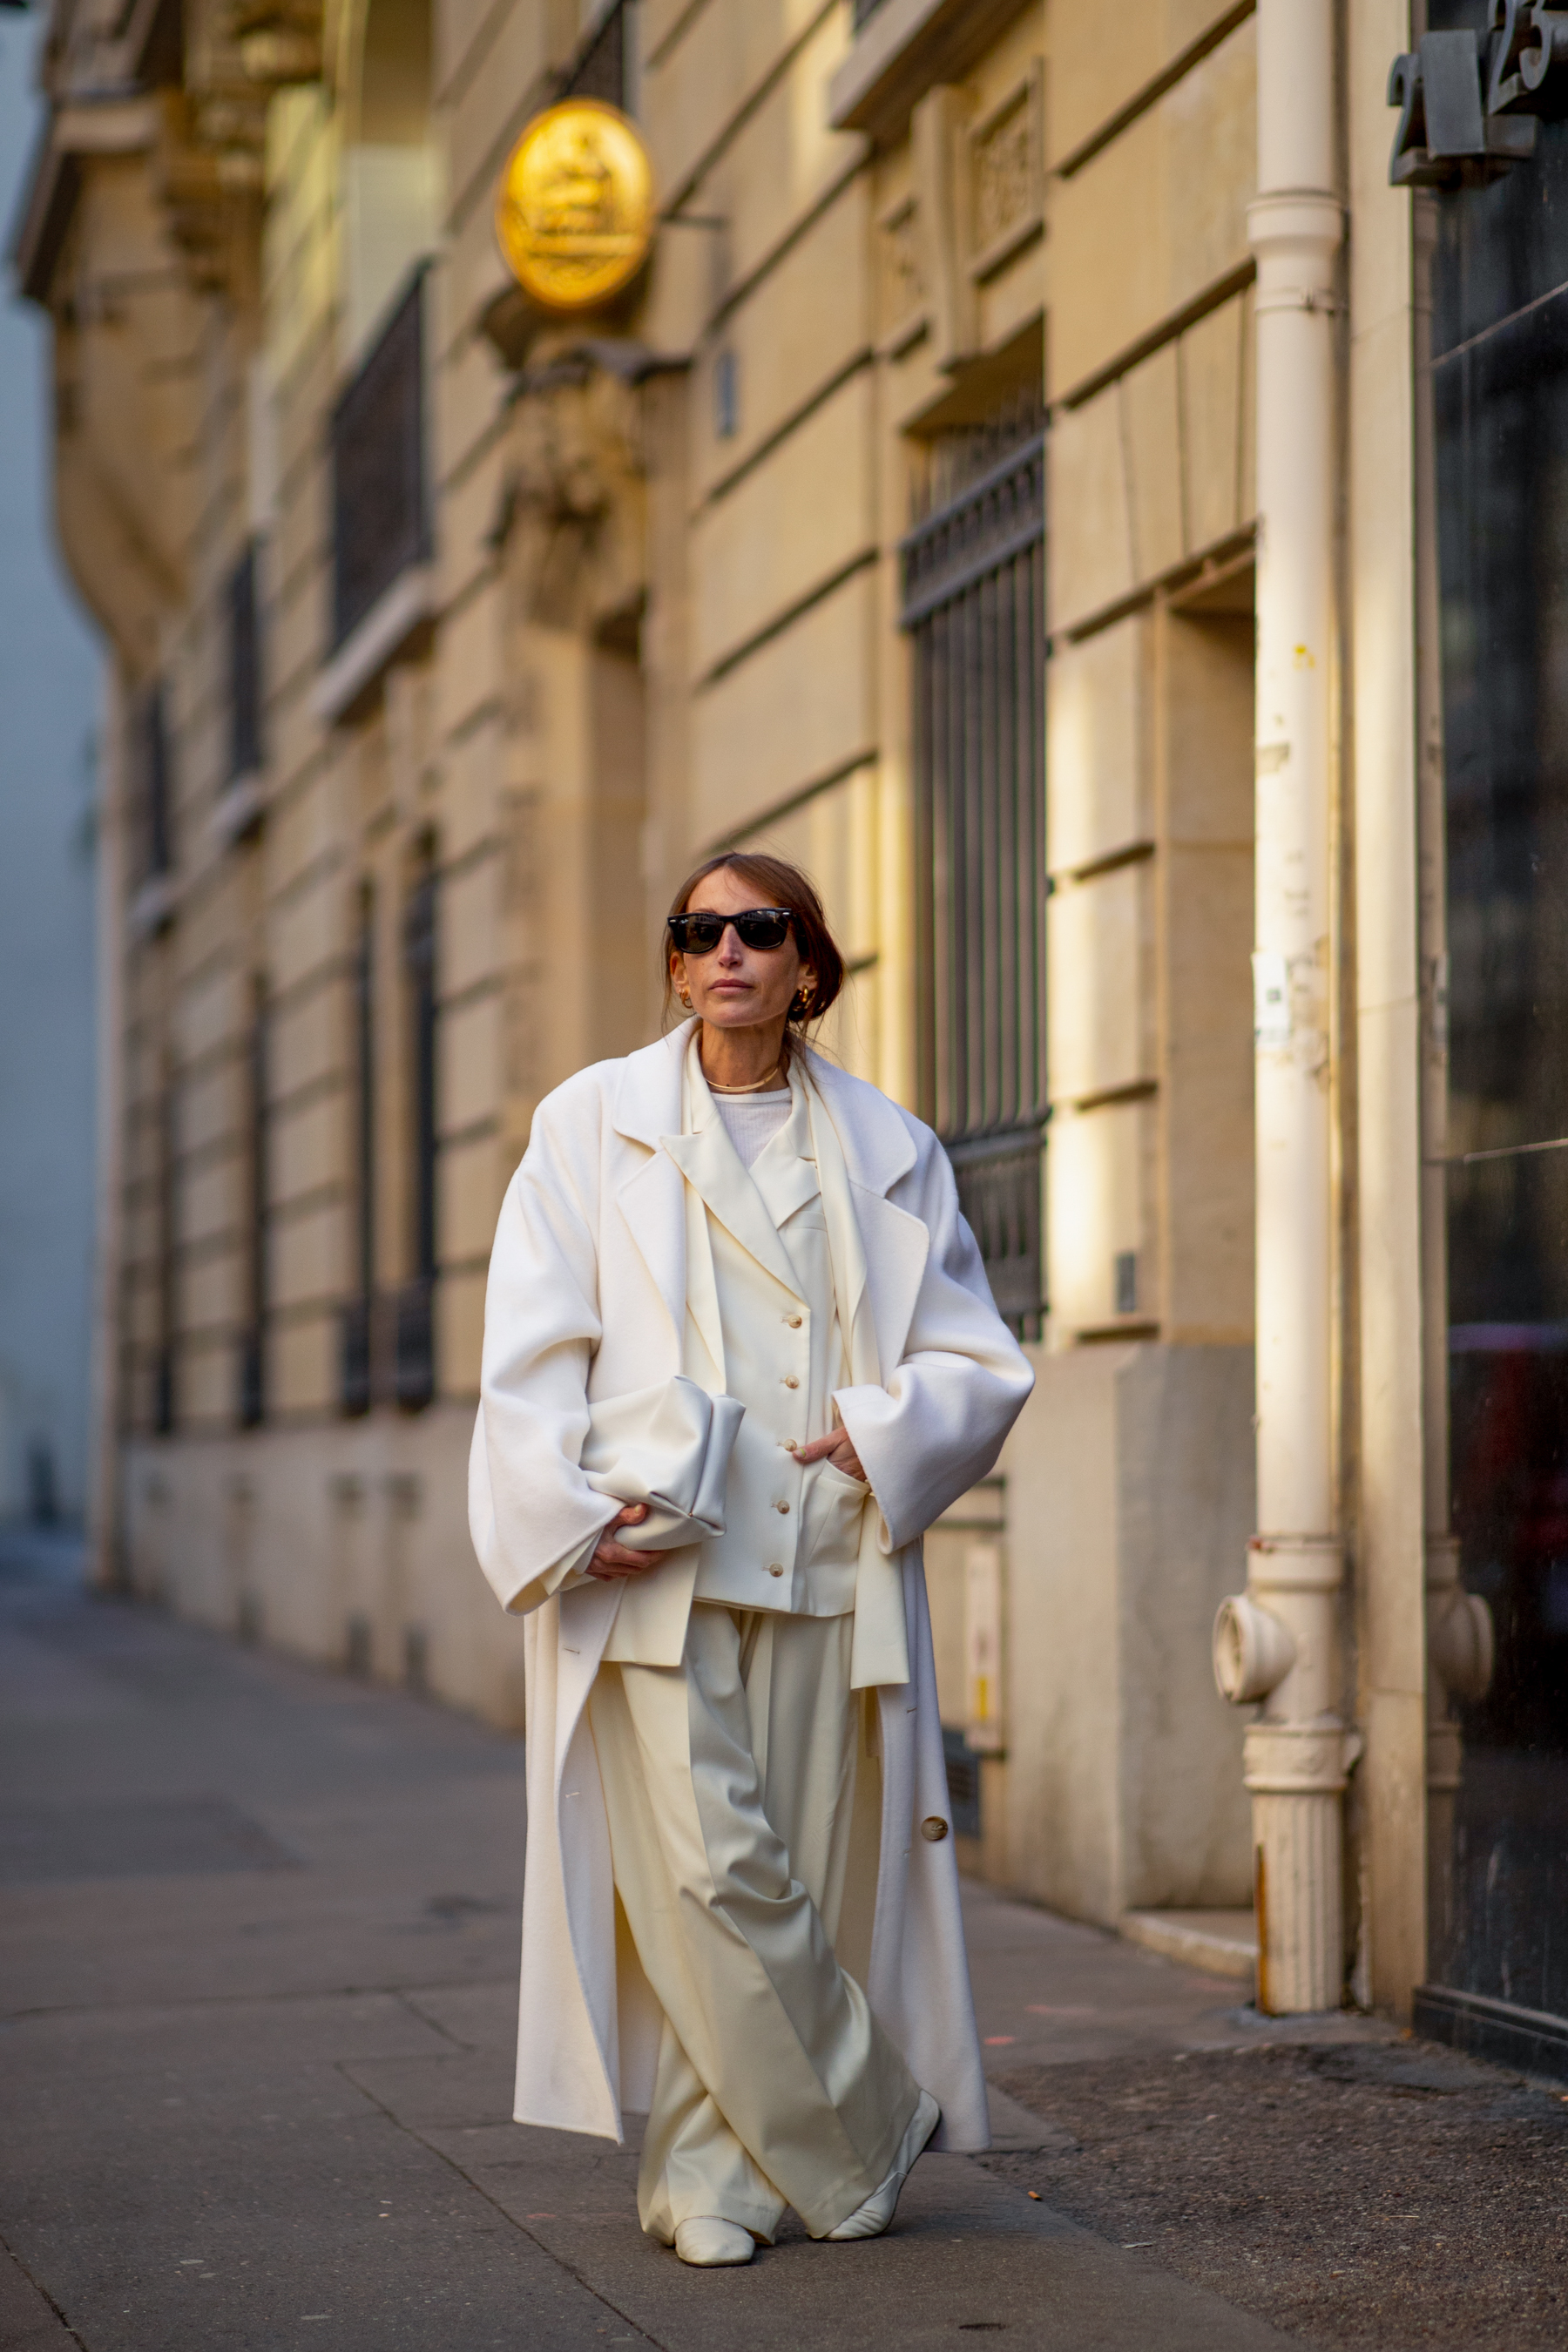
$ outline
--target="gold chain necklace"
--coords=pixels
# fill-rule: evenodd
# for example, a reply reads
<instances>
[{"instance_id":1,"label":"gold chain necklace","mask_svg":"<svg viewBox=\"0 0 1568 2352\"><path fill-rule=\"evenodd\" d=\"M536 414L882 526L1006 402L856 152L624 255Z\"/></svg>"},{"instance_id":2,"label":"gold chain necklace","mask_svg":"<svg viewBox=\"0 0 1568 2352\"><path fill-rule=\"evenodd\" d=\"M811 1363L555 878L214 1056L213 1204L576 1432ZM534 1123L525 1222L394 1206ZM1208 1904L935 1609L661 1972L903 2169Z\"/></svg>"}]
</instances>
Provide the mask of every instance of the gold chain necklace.
<instances>
[{"instance_id":1,"label":"gold chain necklace","mask_svg":"<svg viewBox=\"0 0 1568 2352\"><path fill-rule=\"evenodd\" d=\"M775 1062L772 1068L759 1080L744 1086L731 1087L721 1086L710 1079L706 1081L710 1093L726 1096L743 1095L764 1090L773 1079L780 1074L781 1063Z\"/></svg>"}]
</instances>

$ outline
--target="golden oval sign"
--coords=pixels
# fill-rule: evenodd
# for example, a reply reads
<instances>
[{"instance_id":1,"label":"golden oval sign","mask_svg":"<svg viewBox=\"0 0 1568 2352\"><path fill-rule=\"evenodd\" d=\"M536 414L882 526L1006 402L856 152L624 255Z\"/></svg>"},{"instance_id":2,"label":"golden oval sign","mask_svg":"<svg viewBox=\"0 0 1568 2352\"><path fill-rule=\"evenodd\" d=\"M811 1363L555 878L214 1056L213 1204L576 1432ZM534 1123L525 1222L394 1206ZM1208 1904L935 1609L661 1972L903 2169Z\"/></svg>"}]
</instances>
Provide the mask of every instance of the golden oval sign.
<instances>
[{"instance_id":1,"label":"golden oval sign","mask_svg":"<svg viewBox=\"0 0 1568 2352\"><path fill-rule=\"evenodd\" d=\"M652 173L646 150L633 124L616 110L597 100L572 98L538 115L525 129L502 171L496 199L496 226L501 254L525 292L542 308L572 312L601 304L626 286L646 259L653 232Z\"/></svg>"}]
</instances>

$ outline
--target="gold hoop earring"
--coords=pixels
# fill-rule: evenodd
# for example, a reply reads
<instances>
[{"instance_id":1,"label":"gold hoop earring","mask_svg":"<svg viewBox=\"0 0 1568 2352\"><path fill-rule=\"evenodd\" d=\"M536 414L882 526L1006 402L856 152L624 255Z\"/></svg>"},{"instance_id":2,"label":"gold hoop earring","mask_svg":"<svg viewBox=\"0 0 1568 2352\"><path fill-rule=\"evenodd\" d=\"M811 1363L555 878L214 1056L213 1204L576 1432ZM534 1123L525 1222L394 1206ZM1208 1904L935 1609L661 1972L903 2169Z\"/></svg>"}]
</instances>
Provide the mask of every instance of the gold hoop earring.
<instances>
[{"instance_id":1,"label":"gold hoop earring","mask_svg":"<svg viewBox=\"0 0 1568 2352\"><path fill-rule=\"evenodd\" d=\"M682 991L680 994L680 1001L683 1006L689 1012L692 1008L692 998L689 992Z\"/></svg>"}]
</instances>

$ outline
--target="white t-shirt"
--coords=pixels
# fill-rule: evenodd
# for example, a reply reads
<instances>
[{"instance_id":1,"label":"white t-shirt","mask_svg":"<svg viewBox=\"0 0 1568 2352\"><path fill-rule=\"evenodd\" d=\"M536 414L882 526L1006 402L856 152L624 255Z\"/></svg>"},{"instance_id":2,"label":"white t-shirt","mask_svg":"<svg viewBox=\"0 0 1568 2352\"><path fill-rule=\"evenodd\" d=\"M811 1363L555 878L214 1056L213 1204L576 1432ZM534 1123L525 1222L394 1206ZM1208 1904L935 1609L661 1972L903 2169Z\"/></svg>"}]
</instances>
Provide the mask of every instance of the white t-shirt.
<instances>
[{"instance_id":1,"label":"white t-shirt","mask_svg":"<svg viewBox=\"0 0 1568 2352\"><path fill-rule=\"evenodd\" d=\"M790 1115L793 1096L787 1086L779 1090L729 1096L714 1091L711 1097L731 1143L742 1163L749 1171L768 1143L784 1126Z\"/></svg>"}]
</instances>

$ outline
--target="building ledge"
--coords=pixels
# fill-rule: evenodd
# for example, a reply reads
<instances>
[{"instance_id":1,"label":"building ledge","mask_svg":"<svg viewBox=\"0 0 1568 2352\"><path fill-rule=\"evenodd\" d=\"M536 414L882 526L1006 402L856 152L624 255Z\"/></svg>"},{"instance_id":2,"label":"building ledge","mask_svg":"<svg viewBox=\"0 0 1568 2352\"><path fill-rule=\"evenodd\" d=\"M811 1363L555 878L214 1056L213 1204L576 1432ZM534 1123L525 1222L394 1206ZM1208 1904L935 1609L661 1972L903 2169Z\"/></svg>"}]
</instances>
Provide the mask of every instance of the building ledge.
<instances>
[{"instance_id":1,"label":"building ledge","mask_svg":"<svg viewBox=\"0 0 1568 2352\"><path fill-rule=\"evenodd\" d=\"M1256 1974L1258 1949L1255 1915L1249 1910L1163 1910L1127 1913L1120 1922L1120 1931L1128 1941L1208 1973L1252 1981Z\"/></svg>"},{"instance_id":2,"label":"building ledge","mask_svg":"<svg viewBox=\"0 0 1568 2352\"><path fill-rule=\"evenodd\" d=\"M9 231L8 251L22 297L40 305L47 304L56 267L67 238L81 187L83 157L138 152L153 145L158 119L153 102L144 95L112 91L67 100L41 126L31 163L24 179L19 208Z\"/></svg>"},{"instance_id":3,"label":"building ledge","mask_svg":"<svg viewBox=\"0 0 1568 2352\"><path fill-rule=\"evenodd\" d=\"M404 570L321 670L310 694L311 714L330 726L350 718L395 661L423 648L436 614L436 579L433 566L418 563Z\"/></svg>"},{"instance_id":4,"label":"building ledge","mask_svg":"<svg viewBox=\"0 0 1568 2352\"><path fill-rule=\"evenodd\" d=\"M178 887L174 876L165 873L152 876L142 884L132 899L128 913L128 925L132 937L143 940L162 932L173 919L178 899Z\"/></svg>"},{"instance_id":5,"label":"building ledge","mask_svg":"<svg viewBox=\"0 0 1568 2352\"><path fill-rule=\"evenodd\" d=\"M1028 4L1028 0L884 0L868 19L830 81L827 116L833 129L865 131L885 143L903 136L912 108L929 88L962 78Z\"/></svg>"},{"instance_id":6,"label":"building ledge","mask_svg":"<svg viewBox=\"0 0 1568 2352\"><path fill-rule=\"evenodd\" d=\"M207 833L217 850L225 851L259 827L265 813L264 780L259 772L249 772L234 779L225 789L207 817Z\"/></svg>"}]
</instances>

